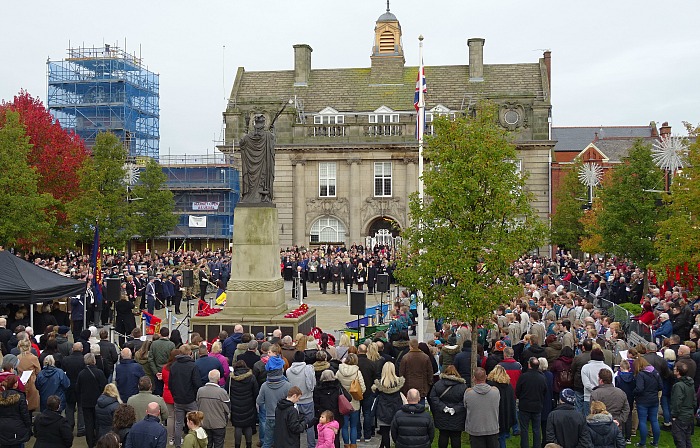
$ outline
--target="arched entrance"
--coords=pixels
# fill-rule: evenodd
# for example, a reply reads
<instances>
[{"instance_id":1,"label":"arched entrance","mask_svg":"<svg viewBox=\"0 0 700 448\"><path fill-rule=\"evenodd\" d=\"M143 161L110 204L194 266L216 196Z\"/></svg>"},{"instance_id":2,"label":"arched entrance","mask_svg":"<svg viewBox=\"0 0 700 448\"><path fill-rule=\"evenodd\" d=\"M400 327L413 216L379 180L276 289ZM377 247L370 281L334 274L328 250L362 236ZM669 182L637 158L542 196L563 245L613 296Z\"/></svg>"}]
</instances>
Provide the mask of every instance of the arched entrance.
<instances>
[{"instance_id":1,"label":"arched entrance","mask_svg":"<svg viewBox=\"0 0 700 448\"><path fill-rule=\"evenodd\" d=\"M378 217L370 223L365 241L366 247L372 248L378 245L392 249L396 248L401 243L400 231L400 227L396 221L388 217Z\"/></svg>"},{"instance_id":2,"label":"arched entrance","mask_svg":"<svg viewBox=\"0 0 700 448\"><path fill-rule=\"evenodd\" d=\"M393 238L399 236L400 232L400 227L398 223L393 219L385 216L377 218L370 223L367 234L368 236L373 237L381 230L386 230L390 233Z\"/></svg>"}]
</instances>

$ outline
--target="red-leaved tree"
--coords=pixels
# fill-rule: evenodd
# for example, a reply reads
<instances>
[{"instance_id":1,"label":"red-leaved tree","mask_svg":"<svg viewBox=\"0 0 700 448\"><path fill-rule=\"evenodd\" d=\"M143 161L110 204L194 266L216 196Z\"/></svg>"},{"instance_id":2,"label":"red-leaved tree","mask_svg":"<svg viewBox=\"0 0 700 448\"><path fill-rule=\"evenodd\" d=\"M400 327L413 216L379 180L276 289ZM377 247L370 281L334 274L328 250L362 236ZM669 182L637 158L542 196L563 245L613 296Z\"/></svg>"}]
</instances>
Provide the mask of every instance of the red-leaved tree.
<instances>
[{"instance_id":1,"label":"red-leaved tree","mask_svg":"<svg viewBox=\"0 0 700 448\"><path fill-rule=\"evenodd\" d=\"M3 102L0 107L17 111L33 146L28 158L29 165L35 167L39 175L38 188L39 193L49 193L58 201L55 212L57 221L57 227L55 232L42 238L44 247L38 249L49 250L67 246L74 242L68 225L65 205L76 198L80 194L78 172L84 161L90 154L82 139L72 131L65 130L53 118L42 102L23 90L10 102Z\"/></svg>"}]
</instances>

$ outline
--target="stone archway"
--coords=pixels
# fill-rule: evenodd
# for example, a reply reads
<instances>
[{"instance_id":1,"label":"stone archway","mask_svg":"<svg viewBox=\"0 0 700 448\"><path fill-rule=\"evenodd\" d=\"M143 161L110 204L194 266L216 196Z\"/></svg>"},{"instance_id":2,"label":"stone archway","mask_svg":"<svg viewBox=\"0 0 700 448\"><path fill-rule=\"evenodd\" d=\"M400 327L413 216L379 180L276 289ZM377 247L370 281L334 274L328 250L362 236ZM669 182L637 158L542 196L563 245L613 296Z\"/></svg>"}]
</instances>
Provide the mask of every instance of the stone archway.
<instances>
[{"instance_id":1,"label":"stone archway","mask_svg":"<svg viewBox=\"0 0 700 448\"><path fill-rule=\"evenodd\" d=\"M386 216L380 216L382 217L377 217L370 222L367 227L366 236L370 237L374 237L381 230L385 230L389 232L393 238L399 236L401 231L401 227L396 220L390 217Z\"/></svg>"}]
</instances>

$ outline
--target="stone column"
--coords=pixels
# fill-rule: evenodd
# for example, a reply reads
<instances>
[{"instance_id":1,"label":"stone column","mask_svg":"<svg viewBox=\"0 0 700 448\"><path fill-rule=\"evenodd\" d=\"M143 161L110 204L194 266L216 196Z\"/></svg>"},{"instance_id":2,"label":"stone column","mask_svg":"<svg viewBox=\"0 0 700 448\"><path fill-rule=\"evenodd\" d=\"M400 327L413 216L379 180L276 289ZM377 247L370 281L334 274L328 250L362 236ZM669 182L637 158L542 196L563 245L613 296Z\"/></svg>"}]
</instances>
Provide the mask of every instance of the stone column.
<instances>
[{"instance_id":1,"label":"stone column","mask_svg":"<svg viewBox=\"0 0 700 448\"><path fill-rule=\"evenodd\" d=\"M362 160L358 158L352 158L347 160L348 165L350 165L350 174L348 178L349 210L349 234L347 237L347 244L360 243L361 223L360 213L361 195L361 182L359 170L359 166Z\"/></svg>"},{"instance_id":2,"label":"stone column","mask_svg":"<svg viewBox=\"0 0 700 448\"><path fill-rule=\"evenodd\" d=\"M409 196L418 189L418 177L416 165L417 159L408 157L403 160L406 166L405 187L406 195L404 200L406 201L406 210L404 220L407 226L411 225L409 205Z\"/></svg>"},{"instance_id":3,"label":"stone column","mask_svg":"<svg viewBox=\"0 0 700 448\"><path fill-rule=\"evenodd\" d=\"M292 243L305 246L309 244L305 239L305 217L306 213L305 206L306 197L305 190L305 167L306 161L301 159L291 160L291 162L294 167L294 173L292 197L293 201L293 239Z\"/></svg>"}]
</instances>

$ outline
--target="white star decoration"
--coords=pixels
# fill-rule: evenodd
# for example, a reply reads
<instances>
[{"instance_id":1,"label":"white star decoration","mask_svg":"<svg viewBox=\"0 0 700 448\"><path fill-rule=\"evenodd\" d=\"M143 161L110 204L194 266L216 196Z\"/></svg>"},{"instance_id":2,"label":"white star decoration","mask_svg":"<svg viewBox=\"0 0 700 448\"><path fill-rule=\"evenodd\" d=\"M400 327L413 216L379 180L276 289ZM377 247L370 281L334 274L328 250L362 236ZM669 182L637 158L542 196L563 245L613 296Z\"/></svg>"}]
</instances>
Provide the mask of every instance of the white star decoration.
<instances>
[{"instance_id":1,"label":"white star decoration","mask_svg":"<svg viewBox=\"0 0 700 448\"><path fill-rule=\"evenodd\" d=\"M652 151L652 158L655 164L661 168L670 171L670 173L675 173L678 169L683 168L685 156L687 152L687 147L684 139L678 136L667 136L654 143Z\"/></svg>"},{"instance_id":2,"label":"white star decoration","mask_svg":"<svg viewBox=\"0 0 700 448\"><path fill-rule=\"evenodd\" d=\"M138 166L132 163L126 163L124 166L124 183L127 185L132 186L136 184L139 179L139 170Z\"/></svg>"},{"instance_id":3,"label":"white star decoration","mask_svg":"<svg viewBox=\"0 0 700 448\"><path fill-rule=\"evenodd\" d=\"M589 187L595 187L601 182L603 173L603 168L599 165L595 163L584 163L580 169L578 175L580 182Z\"/></svg>"}]
</instances>

